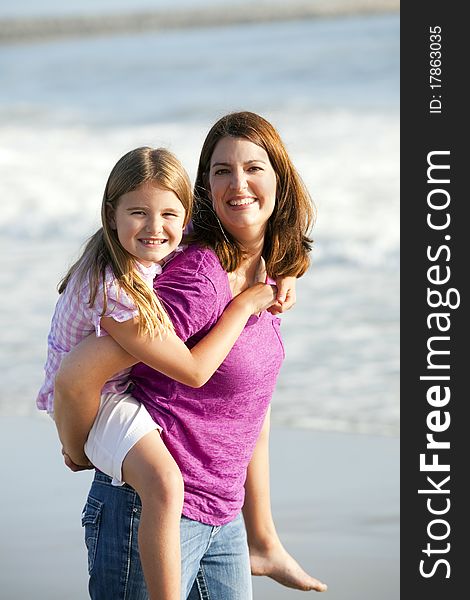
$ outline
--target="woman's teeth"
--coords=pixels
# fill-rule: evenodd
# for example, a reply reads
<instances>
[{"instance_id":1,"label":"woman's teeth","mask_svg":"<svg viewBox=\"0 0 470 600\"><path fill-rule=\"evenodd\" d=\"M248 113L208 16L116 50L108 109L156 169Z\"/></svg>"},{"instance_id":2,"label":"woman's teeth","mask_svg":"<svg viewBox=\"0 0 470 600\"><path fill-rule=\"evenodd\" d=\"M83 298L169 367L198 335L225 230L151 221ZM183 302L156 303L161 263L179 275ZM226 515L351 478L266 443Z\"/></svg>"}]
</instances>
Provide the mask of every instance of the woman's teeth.
<instances>
[{"instance_id":1,"label":"woman's teeth","mask_svg":"<svg viewBox=\"0 0 470 600\"><path fill-rule=\"evenodd\" d=\"M255 202L255 199L253 198L245 198L241 199L238 199L229 201L229 205L234 206L238 206L251 204Z\"/></svg>"}]
</instances>

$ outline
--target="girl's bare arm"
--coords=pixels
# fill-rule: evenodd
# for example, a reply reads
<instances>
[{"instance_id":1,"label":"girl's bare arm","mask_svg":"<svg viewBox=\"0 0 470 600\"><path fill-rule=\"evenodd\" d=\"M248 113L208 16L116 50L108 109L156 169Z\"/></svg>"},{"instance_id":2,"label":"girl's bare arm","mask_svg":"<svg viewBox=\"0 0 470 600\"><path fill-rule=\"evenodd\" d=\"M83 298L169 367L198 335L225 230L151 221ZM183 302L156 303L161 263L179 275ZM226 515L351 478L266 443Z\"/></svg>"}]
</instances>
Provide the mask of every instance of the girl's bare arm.
<instances>
[{"instance_id":1,"label":"girl's bare arm","mask_svg":"<svg viewBox=\"0 0 470 600\"><path fill-rule=\"evenodd\" d=\"M121 347L138 360L173 379L191 387L200 387L206 383L227 356L245 326L250 315L260 312L273 304L276 296L276 287L258 283L237 296L227 307L211 331L190 350L179 337L171 333L162 339L156 337L152 339L147 335L139 335L137 319L119 322L109 317L102 317L102 325Z\"/></svg>"},{"instance_id":2,"label":"girl's bare arm","mask_svg":"<svg viewBox=\"0 0 470 600\"><path fill-rule=\"evenodd\" d=\"M200 387L208 380L224 360L243 329L250 315L270 306L275 298L276 290L269 285L257 284L234 299L226 309L212 330L191 350L173 333L162 339L139 335L137 321L131 320L120 323L109 317L102 317L102 325L110 335L99 339L94 336L87 337L63 359L55 381L54 399L55 420L64 450L74 463L84 466L88 462L83 450L84 445L99 408L101 390L105 382L117 372L138 362L142 362L172 378L193 387Z\"/></svg>"}]
</instances>

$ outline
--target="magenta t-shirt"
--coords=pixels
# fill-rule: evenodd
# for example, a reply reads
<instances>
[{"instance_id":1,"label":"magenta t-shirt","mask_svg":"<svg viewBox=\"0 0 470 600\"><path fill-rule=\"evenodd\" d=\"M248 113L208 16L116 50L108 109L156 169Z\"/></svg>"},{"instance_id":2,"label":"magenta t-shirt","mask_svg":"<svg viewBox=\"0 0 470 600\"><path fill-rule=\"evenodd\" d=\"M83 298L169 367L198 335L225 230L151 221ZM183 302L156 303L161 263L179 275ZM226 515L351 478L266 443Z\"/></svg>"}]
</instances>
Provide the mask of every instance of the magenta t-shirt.
<instances>
[{"instance_id":1,"label":"magenta t-shirt","mask_svg":"<svg viewBox=\"0 0 470 600\"><path fill-rule=\"evenodd\" d=\"M242 508L247 467L264 421L284 355L280 334L280 319L263 310L260 316L252 316L228 356L212 377L203 387L195 389L177 382L142 364L137 365L132 369L131 378L135 386L131 393L145 405L151 415L163 428L163 439L181 469L185 485L185 496L183 514L189 518L211 525L222 525L234 519ZM213 251L192 245L172 259L155 281L155 287L171 318L177 334L190 348L212 328L232 298L227 275Z\"/></svg>"}]
</instances>

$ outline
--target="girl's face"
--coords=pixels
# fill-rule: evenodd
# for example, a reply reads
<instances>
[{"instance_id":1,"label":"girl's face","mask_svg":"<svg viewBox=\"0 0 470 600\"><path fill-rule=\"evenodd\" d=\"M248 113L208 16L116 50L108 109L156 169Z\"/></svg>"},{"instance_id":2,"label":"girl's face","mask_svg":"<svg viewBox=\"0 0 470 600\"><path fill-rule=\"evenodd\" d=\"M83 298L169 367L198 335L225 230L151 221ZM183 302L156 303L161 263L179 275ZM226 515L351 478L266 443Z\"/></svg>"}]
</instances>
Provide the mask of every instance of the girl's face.
<instances>
[{"instance_id":1,"label":"girl's face","mask_svg":"<svg viewBox=\"0 0 470 600\"><path fill-rule=\"evenodd\" d=\"M214 209L224 227L237 239L247 240L251 237L255 238L263 235L268 221L274 210L276 193L276 175L265 149L243 138L224 137L217 143L211 158L209 176L210 191Z\"/></svg>"},{"instance_id":2,"label":"girl's face","mask_svg":"<svg viewBox=\"0 0 470 600\"><path fill-rule=\"evenodd\" d=\"M108 214L108 218L111 228L117 231L118 238L122 246L132 255L144 265L147 266L160 261L177 248L181 240L183 232L185 215L185 209L175 193L158 187L148 181L135 190L122 195L119 199L115 210L111 209Z\"/></svg>"}]
</instances>

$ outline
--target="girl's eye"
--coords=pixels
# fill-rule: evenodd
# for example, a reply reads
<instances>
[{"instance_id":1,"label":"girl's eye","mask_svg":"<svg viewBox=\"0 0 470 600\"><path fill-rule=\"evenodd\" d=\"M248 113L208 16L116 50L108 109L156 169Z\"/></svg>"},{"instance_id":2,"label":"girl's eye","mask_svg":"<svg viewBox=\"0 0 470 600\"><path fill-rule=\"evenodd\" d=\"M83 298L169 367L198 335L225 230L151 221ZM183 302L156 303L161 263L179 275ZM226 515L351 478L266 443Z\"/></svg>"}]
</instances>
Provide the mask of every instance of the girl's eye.
<instances>
[{"instance_id":1,"label":"girl's eye","mask_svg":"<svg viewBox=\"0 0 470 600\"><path fill-rule=\"evenodd\" d=\"M129 214L134 215L145 215L145 212L143 211L133 211Z\"/></svg>"},{"instance_id":2,"label":"girl's eye","mask_svg":"<svg viewBox=\"0 0 470 600\"><path fill-rule=\"evenodd\" d=\"M175 218L179 216L178 214L170 212L167 212L163 214L166 217L175 217Z\"/></svg>"}]
</instances>

